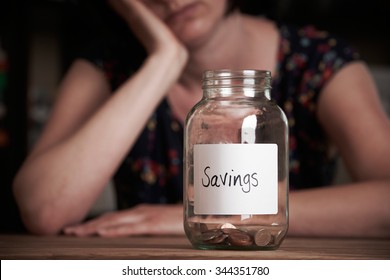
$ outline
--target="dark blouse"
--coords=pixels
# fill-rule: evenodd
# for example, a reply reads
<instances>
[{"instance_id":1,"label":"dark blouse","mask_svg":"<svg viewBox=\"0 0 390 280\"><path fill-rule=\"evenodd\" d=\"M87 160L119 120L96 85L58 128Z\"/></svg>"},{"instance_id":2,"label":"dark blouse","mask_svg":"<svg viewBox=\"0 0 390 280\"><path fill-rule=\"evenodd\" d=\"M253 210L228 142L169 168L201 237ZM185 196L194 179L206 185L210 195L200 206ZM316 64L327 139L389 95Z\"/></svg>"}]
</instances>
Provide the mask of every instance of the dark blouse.
<instances>
[{"instance_id":1,"label":"dark blouse","mask_svg":"<svg viewBox=\"0 0 390 280\"><path fill-rule=\"evenodd\" d=\"M349 62L358 59L358 54L344 41L325 32L319 31L310 26L299 28L287 25L279 25L281 37L278 58L277 71L274 75L272 93L272 97L285 112L289 122L289 131L290 189L299 189L326 185L331 183L334 175L336 156L331 154L330 144L325 136L324 132L316 117L317 101L321 90L329 79L342 67ZM182 169L183 159L183 126L173 114L167 101L163 100L149 120L134 147L118 170L114 178L117 191L119 209L127 208L139 203L174 203L182 201L183 175ZM99 51L88 51L81 56L89 60L104 70L114 91L136 68L141 59L135 61L131 56L126 42L118 43L114 48L103 48Z\"/></svg>"}]
</instances>

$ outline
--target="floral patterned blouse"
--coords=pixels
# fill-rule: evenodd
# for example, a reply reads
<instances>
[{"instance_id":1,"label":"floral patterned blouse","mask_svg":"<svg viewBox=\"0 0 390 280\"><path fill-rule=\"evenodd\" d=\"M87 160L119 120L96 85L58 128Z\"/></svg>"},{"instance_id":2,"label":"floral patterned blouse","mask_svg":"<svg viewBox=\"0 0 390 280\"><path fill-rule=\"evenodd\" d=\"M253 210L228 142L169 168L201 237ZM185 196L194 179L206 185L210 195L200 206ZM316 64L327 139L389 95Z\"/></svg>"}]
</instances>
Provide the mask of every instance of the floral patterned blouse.
<instances>
[{"instance_id":1,"label":"floral patterned blouse","mask_svg":"<svg viewBox=\"0 0 390 280\"><path fill-rule=\"evenodd\" d=\"M290 189L300 189L326 185L331 183L334 175L336 155L331 153L330 144L325 136L324 132L316 117L317 101L321 90L330 78L342 67L347 63L359 59L358 53L342 40L325 32L319 31L310 25L300 28L288 25L279 25L281 37L278 58L277 71L274 75L272 93L272 97L285 112L289 122L289 131ZM182 201L183 177L182 167L183 163L183 125L173 114L167 101L163 100L150 118L134 147L125 159L114 177L118 200L118 207L122 209L130 207L140 203L174 203ZM127 43L118 41L113 43L118 50L113 51L108 48L95 52L90 50L82 56L103 69L110 81L113 90L119 86L134 70L141 57L134 63L134 57L129 57Z\"/></svg>"}]
</instances>

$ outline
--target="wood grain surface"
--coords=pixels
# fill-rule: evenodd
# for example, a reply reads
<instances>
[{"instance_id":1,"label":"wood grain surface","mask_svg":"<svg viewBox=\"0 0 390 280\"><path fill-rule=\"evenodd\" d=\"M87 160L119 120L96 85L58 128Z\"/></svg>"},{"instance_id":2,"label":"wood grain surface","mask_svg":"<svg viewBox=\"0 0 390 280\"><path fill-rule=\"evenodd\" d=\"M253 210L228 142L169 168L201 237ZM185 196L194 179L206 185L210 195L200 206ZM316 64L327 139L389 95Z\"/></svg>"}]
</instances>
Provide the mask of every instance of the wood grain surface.
<instances>
[{"instance_id":1,"label":"wood grain surface","mask_svg":"<svg viewBox=\"0 0 390 280\"><path fill-rule=\"evenodd\" d=\"M4 260L13 259L109 259L257 259L261 260L316 259L322 260L347 259L390 259L390 240L384 239L346 239L324 238L307 238L287 237L279 249L271 251L246 251L214 250L199 250L193 248L185 236L159 236L112 238L90 237L50 236L46 237L29 235L0 235L0 259Z\"/></svg>"}]
</instances>

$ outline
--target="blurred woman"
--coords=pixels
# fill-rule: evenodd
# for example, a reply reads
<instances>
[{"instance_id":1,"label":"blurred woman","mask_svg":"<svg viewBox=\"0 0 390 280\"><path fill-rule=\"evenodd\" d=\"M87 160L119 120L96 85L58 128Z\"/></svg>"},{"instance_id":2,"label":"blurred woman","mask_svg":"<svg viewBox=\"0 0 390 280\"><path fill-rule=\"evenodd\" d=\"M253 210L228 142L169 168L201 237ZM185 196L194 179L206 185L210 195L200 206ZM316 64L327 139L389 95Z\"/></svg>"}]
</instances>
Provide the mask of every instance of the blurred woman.
<instances>
[{"instance_id":1,"label":"blurred woman","mask_svg":"<svg viewBox=\"0 0 390 280\"><path fill-rule=\"evenodd\" d=\"M58 98L46 127L31 153L15 178L14 191L25 224L30 231L37 234L56 234L61 232L81 236L89 235L114 236L148 234L182 234L182 167L183 123L190 109L202 97L201 82L202 71L210 69L265 69L273 72L273 98L284 110L288 118L290 130L290 235L333 236L364 236L381 237L390 236L390 123L381 106L375 86L366 66L351 47L341 39L311 27L300 28L241 13L233 1L221 0L109 0L110 6L123 20L145 49L146 57L139 63L139 58L124 36L122 44L83 53L73 64L60 85ZM118 210L84 222L87 214L110 178L114 178L118 200ZM353 183L331 187L336 155L335 150L341 155L354 179Z\"/></svg>"}]
</instances>

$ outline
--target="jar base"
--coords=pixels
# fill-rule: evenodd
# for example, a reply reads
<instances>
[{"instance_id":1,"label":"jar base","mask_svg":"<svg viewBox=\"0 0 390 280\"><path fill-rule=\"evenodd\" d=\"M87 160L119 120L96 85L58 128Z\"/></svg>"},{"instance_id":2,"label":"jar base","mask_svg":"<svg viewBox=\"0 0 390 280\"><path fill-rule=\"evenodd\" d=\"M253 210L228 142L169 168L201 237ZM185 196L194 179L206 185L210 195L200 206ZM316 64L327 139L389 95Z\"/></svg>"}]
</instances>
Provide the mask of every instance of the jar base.
<instances>
[{"instance_id":1,"label":"jar base","mask_svg":"<svg viewBox=\"0 0 390 280\"><path fill-rule=\"evenodd\" d=\"M231 250L238 251L271 251L276 250L280 247L280 243L279 245L266 246L264 247L254 246L241 246L221 245L217 245L213 246L202 244L192 244L193 248L199 250L223 250L227 251Z\"/></svg>"},{"instance_id":2,"label":"jar base","mask_svg":"<svg viewBox=\"0 0 390 280\"><path fill-rule=\"evenodd\" d=\"M225 223L221 225L200 223L190 223L186 229L186 234L194 248L204 250L250 250L254 251L259 250L274 250L278 249L286 235L287 231L287 226L272 226L248 225L236 227L235 225L229 223Z\"/></svg>"}]
</instances>

